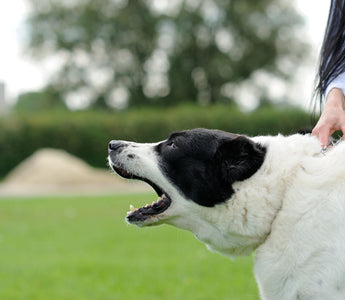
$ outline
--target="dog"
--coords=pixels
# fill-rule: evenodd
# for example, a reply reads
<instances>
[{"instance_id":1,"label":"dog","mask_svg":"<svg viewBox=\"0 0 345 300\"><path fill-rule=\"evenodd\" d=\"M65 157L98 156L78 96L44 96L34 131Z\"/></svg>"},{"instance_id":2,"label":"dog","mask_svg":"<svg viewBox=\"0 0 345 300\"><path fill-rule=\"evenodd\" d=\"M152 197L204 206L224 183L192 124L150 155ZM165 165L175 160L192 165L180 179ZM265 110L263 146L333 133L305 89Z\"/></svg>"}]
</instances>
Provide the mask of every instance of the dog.
<instances>
[{"instance_id":1,"label":"dog","mask_svg":"<svg viewBox=\"0 0 345 300\"><path fill-rule=\"evenodd\" d=\"M289 300L294 299L345 299L345 142L340 144L325 152L321 152L321 145L315 136L297 134L289 136L267 136L249 137L216 130L202 129L194 129L172 133L166 140L156 143L138 143L114 140L109 143L108 154L108 162L112 169L124 178L142 180L151 185L158 195L157 201L138 209L131 206L125 221L140 226L151 226L166 223L193 232L197 239L205 243L209 249L231 257L251 254L255 249L254 273L262 299Z\"/></svg>"}]
</instances>

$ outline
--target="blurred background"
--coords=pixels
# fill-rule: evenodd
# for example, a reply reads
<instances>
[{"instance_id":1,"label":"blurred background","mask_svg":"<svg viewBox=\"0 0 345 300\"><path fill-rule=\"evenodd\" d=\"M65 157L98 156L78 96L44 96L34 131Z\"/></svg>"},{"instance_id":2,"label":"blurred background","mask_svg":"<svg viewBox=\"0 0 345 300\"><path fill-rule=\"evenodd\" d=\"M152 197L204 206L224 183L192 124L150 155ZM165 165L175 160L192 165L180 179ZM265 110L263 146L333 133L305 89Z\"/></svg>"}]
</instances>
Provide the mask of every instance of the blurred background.
<instances>
[{"instance_id":1,"label":"blurred background","mask_svg":"<svg viewBox=\"0 0 345 300\"><path fill-rule=\"evenodd\" d=\"M146 187L134 182L129 185L107 171L107 143L114 138L142 142L155 142L165 138L172 131L197 127L215 128L248 135L289 134L303 128L313 126L311 100L318 56L328 15L329 1L288 0L47 0L14 0L0 2L0 198L0 255L8 262L0 267L0 274L9 279L0 288L0 295L9 299L79 299L120 299L211 299L216 294L219 299L259 299L251 273L251 261L241 261L236 265L208 253L189 236L171 231L138 233L135 229L126 229L122 221L128 202L149 195ZM161 278L153 278L167 289L149 287L147 282L152 276L148 268L153 267L162 271ZM227 268L238 269L240 281L228 282ZM128 257L129 245L138 248L132 241L140 241L145 253L133 251L132 257ZM156 260L150 241L160 244L162 259ZM183 270L174 264L191 256L190 266ZM19 290L18 274L23 274L27 283ZM215 290L202 288L211 280ZM222 273L225 263L224 275L214 282L217 272ZM133 279L133 272L142 274L139 281ZM188 251L176 247L182 240L182 248L188 244ZM128 287L128 279L135 283ZM128 239L122 235L128 230Z\"/></svg>"},{"instance_id":2,"label":"blurred background","mask_svg":"<svg viewBox=\"0 0 345 300\"><path fill-rule=\"evenodd\" d=\"M158 0L135 1L125 0L78 1L50 0L15 0L0 4L0 35L2 39L0 54L0 156L0 178L4 176L20 162L37 150L44 147L64 149L95 167L104 168L107 142L111 139L134 139L140 141L155 141L165 138L169 131L201 126L248 134L289 133L310 124L309 116L315 70L328 12L328 1L319 1L310 6L310 1L268 0L258 2L249 0Z\"/></svg>"},{"instance_id":3,"label":"blurred background","mask_svg":"<svg viewBox=\"0 0 345 300\"><path fill-rule=\"evenodd\" d=\"M51 1L37 2L29 0L16 0L1 4L1 35L2 39L0 80L6 84L7 104L15 104L22 95L29 92L42 92L50 86L57 93L56 100L62 100L69 109L80 109L90 106L103 106L121 109L143 102L164 103L191 101L205 104L233 98L253 109L265 91L271 99L286 99L303 106L310 95L315 64L323 34L329 5L328 1L319 1L311 6L309 0L291 1L262 1L258 4L250 1L196 1L168 0L139 2L123 1L100 1L96 4L89 1ZM241 98L237 84L250 81L264 89L258 96ZM261 81L272 79L280 87L272 88ZM184 88L177 78L184 78L191 88ZM294 81L294 85L286 87L286 75ZM201 88L203 76L206 87ZM232 88L231 83L236 83L237 89Z\"/></svg>"}]
</instances>

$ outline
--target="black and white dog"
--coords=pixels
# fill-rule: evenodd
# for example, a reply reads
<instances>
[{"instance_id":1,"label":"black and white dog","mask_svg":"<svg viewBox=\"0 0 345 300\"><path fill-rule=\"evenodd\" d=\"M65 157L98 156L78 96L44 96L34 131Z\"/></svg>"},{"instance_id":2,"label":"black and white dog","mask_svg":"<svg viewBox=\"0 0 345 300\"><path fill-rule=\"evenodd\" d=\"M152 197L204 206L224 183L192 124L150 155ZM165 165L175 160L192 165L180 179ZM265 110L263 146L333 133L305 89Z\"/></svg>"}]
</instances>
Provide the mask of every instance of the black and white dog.
<instances>
[{"instance_id":1,"label":"black and white dog","mask_svg":"<svg viewBox=\"0 0 345 300\"><path fill-rule=\"evenodd\" d=\"M109 164L115 172L125 178L142 180L150 184L158 194L158 200L151 205L136 209L132 206L126 218L127 222L141 226L148 226L167 223L192 232L211 249L228 256L246 255L256 250L254 271L262 299L345 299L345 142L324 153L320 152L320 144L316 138L306 135L256 137L251 138L215 130L195 129L171 134L168 139L157 143L144 144L122 141L110 141L109 146Z\"/></svg>"}]
</instances>

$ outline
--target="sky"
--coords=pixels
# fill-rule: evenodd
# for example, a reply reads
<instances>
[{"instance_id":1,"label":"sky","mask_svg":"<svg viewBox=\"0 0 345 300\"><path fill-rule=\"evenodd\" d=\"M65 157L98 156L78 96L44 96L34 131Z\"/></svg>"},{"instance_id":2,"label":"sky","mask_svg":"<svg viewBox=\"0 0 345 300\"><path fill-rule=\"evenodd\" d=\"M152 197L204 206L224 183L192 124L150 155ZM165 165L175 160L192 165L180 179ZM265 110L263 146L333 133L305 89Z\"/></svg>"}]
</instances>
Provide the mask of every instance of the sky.
<instances>
[{"instance_id":1,"label":"sky","mask_svg":"<svg viewBox=\"0 0 345 300\"><path fill-rule=\"evenodd\" d=\"M46 79L50 72L49 67L31 59L29 55L25 52L25 27L24 22L29 10L26 0L13 0L9 1L0 1L0 82L5 83L6 89L6 98L9 103L21 93L32 90L38 89L44 85ZM294 91L300 100L309 98L312 88L318 52L320 48L327 19L330 1L320 0L316 1L308 0L294 0L297 9L305 19L307 36L306 38L310 40L313 48L311 61L302 66L301 71L296 76Z\"/></svg>"}]
</instances>

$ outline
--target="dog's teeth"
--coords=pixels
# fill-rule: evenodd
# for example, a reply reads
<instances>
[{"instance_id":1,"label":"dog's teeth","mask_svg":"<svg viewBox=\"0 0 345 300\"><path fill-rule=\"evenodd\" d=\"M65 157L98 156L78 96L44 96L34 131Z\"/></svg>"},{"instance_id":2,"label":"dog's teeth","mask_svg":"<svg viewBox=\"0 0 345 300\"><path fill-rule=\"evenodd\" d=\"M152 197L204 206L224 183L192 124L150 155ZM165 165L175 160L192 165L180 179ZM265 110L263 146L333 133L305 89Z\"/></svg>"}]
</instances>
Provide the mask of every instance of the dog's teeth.
<instances>
[{"instance_id":1,"label":"dog's teeth","mask_svg":"<svg viewBox=\"0 0 345 300\"><path fill-rule=\"evenodd\" d=\"M145 208L146 206L146 208L150 206L149 204L146 204Z\"/></svg>"},{"instance_id":2,"label":"dog's teeth","mask_svg":"<svg viewBox=\"0 0 345 300\"><path fill-rule=\"evenodd\" d=\"M151 205L154 205L156 202L154 200Z\"/></svg>"},{"instance_id":3,"label":"dog's teeth","mask_svg":"<svg viewBox=\"0 0 345 300\"><path fill-rule=\"evenodd\" d=\"M130 205L130 211L132 212L136 211L136 208L132 205Z\"/></svg>"},{"instance_id":4,"label":"dog's teeth","mask_svg":"<svg viewBox=\"0 0 345 300\"><path fill-rule=\"evenodd\" d=\"M127 216L131 214L131 211L128 211L127 214Z\"/></svg>"}]
</instances>

